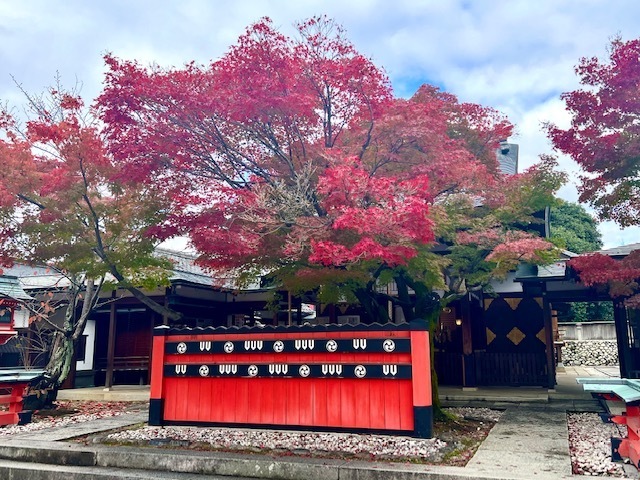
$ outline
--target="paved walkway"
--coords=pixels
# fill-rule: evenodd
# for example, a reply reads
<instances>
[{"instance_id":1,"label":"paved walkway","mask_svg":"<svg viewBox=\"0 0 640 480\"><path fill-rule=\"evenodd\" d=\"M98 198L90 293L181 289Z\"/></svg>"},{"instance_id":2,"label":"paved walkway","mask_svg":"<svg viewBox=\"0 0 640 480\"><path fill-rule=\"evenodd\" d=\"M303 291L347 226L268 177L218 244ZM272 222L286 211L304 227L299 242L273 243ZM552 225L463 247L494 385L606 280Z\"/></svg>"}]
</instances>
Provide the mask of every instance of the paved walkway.
<instances>
[{"instance_id":1,"label":"paved walkway","mask_svg":"<svg viewBox=\"0 0 640 480\"><path fill-rule=\"evenodd\" d=\"M571 475L571 463L569 451L566 409L562 407L540 406L533 404L522 404L509 407L504 413L468 464L466 468L481 474L498 478L506 473L524 478L564 478Z\"/></svg>"},{"instance_id":2,"label":"paved walkway","mask_svg":"<svg viewBox=\"0 0 640 480\"><path fill-rule=\"evenodd\" d=\"M0 478L4 463L15 461L38 461L42 458L54 458L58 455L65 455L62 465L75 465L69 452L76 452L85 464L106 468L134 468L152 470L179 469L183 472L206 475L229 475L235 477L246 477L317 480L352 478L362 480L400 479L404 480L437 479L447 480L480 478L491 479L539 479L543 480L577 478L571 475L566 410L596 410L598 406L575 381L576 377L595 377L616 376L615 367L566 367L564 372L558 374L558 384L555 389L488 389L468 390L443 388L443 404L477 404L505 409L504 414L466 467L448 467L314 459L291 457L276 458L268 456L145 449L72 444L63 441L74 437L137 424L147 420L146 412L137 412L48 430L17 435L10 439L0 440ZM135 398L132 389L120 389L124 398ZM148 388L137 389L139 395L148 395ZM100 396L99 389L92 389Z\"/></svg>"},{"instance_id":3,"label":"paved walkway","mask_svg":"<svg viewBox=\"0 0 640 480\"><path fill-rule=\"evenodd\" d=\"M74 424L65 425L37 431L26 432L19 434L13 434L11 439L18 439L22 441L53 442L84 436L144 423L148 422L148 409L137 412L127 413L120 415Z\"/></svg>"}]
</instances>

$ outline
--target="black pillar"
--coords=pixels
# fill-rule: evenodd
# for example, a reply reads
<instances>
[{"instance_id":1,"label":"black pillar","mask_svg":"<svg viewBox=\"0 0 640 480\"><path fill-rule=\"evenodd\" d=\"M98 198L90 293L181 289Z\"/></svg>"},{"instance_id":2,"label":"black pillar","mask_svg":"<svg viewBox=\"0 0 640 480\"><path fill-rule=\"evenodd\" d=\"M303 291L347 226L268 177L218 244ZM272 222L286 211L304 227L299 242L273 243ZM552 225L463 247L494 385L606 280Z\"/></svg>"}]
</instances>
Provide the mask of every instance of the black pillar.
<instances>
[{"instance_id":1,"label":"black pillar","mask_svg":"<svg viewBox=\"0 0 640 480\"><path fill-rule=\"evenodd\" d=\"M620 370L620 374L622 378L629 378L630 361L629 356L631 352L629 347L628 324L627 310L622 303L614 303L614 319L618 351Z\"/></svg>"},{"instance_id":2,"label":"black pillar","mask_svg":"<svg viewBox=\"0 0 640 480\"><path fill-rule=\"evenodd\" d=\"M546 287L546 283L541 283L543 304L543 314L545 334L546 351L547 369L548 373L547 380L547 388L551 389L555 388L556 380L555 357L553 331L553 326L550 302L547 297Z\"/></svg>"},{"instance_id":3,"label":"black pillar","mask_svg":"<svg viewBox=\"0 0 640 480\"><path fill-rule=\"evenodd\" d=\"M115 300L116 292L115 289L112 293L112 299L110 307L109 332L107 352L107 364L105 380L105 388L110 389L113 385L114 360L115 348L116 324L116 304Z\"/></svg>"}]
</instances>

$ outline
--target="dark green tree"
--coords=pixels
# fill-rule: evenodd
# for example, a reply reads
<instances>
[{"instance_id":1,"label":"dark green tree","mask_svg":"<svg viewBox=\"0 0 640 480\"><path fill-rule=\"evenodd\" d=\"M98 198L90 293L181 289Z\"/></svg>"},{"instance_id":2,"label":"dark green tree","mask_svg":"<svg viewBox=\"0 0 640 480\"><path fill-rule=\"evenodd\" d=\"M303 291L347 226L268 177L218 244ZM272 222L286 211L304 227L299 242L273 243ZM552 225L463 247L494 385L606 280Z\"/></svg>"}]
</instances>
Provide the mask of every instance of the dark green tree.
<instances>
[{"instance_id":1,"label":"dark green tree","mask_svg":"<svg viewBox=\"0 0 640 480\"><path fill-rule=\"evenodd\" d=\"M566 249L574 253L580 253L596 251L602 248L602 242L601 235L597 228L596 220L587 212L585 208L578 204L572 203L559 199L556 205L551 208L550 217L550 230L551 238L554 243L560 242Z\"/></svg>"},{"instance_id":2,"label":"dark green tree","mask_svg":"<svg viewBox=\"0 0 640 480\"><path fill-rule=\"evenodd\" d=\"M597 222L581 205L558 199L557 204L551 208L550 219L551 238L556 244L560 244L573 253L582 253L595 251L602 248L601 234L597 229ZM613 308L611 302L575 302L557 306L560 321L581 322L599 320L613 320Z\"/></svg>"}]
</instances>

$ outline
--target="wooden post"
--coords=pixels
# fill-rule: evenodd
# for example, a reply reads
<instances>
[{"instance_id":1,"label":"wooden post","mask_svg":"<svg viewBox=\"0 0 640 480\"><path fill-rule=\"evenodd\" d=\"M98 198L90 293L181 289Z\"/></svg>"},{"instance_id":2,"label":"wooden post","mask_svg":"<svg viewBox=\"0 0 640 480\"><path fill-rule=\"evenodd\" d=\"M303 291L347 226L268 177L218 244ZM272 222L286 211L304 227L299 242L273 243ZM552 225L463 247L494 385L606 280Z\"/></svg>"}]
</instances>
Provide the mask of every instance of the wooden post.
<instances>
[{"instance_id":1,"label":"wooden post","mask_svg":"<svg viewBox=\"0 0 640 480\"><path fill-rule=\"evenodd\" d=\"M548 300L546 292L546 284L542 282L542 295L543 305L542 305L545 335L547 368L548 373L547 378L547 389L554 389L556 381L555 366L554 344L552 320L551 310L551 306Z\"/></svg>"},{"instance_id":2,"label":"wooden post","mask_svg":"<svg viewBox=\"0 0 640 480\"><path fill-rule=\"evenodd\" d=\"M467 295L461 301L461 306L462 332L462 341L463 355L469 355L473 352L472 335L471 324L470 301Z\"/></svg>"},{"instance_id":3,"label":"wooden post","mask_svg":"<svg viewBox=\"0 0 640 480\"><path fill-rule=\"evenodd\" d=\"M116 293L115 289L112 293L112 302L110 306L109 333L108 340L107 359L107 363L105 383L105 390L111 389L113 385L114 358L115 350L116 322L116 304L115 299Z\"/></svg>"},{"instance_id":4,"label":"wooden post","mask_svg":"<svg viewBox=\"0 0 640 480\"><path fill-rule=\"evenodd\" d=\"M433 420L432 399L429 336L428 330L411 330L411 352L412 374L413 403L414 419L414 436L422 438L431 438L433 435Z\"/></svg>"},{"instance_id":5,"label":"wooden post","mask_svg":"<svg viewBox=\"0 0 640 480\"><path fill-rule=\"evenodd\" d=\"M166 287L165 290L164 301L163 303L165 308L169 309L169 296L171 293L171 287ZM166 313L163 313L162 320L162 325L169 325L169 319ZM226 298L226 292L225 294L225 300Z\"/></svg>"},{"instance_id":6,"label":"wooden post","mask_svg":"<svg viewBox=\"0 0 640 480\"><path fill-rule=\"evenodd\" d=\"M154 329L153 343L150 370L151 371L150 386L149 425L155 426L159 426L163 425L164 413L164 369L166 336L169 326L162 326Z\"/></svg>"}]
</instances>

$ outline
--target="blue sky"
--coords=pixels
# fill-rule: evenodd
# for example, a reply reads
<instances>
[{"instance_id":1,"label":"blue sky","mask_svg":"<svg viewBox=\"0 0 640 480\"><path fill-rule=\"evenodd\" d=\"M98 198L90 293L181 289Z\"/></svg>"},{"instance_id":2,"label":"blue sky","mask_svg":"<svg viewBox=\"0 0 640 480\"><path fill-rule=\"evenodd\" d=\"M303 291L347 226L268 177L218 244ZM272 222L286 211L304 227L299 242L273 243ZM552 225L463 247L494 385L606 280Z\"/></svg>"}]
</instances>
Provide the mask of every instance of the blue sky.
<instances>
[{"instance_id":1,"label":"blue sky","mask_svg":"<svg viewBox=\"0 0 640 480\"><path fill-rule=\"evenodd\" d=\"M573 68L582 56L605 56L608 41L617 34L627 39L640 38L640 2L633 0L361 0L108 0L97 2L82 0L0 0L0 100L19 107L24 102L12 77L29 92L41 92L59 74L64 85L82 84L82 94L87 98L94 98L100 90L104 67L101 56L109 51L120 57L167 66L178 66L191 60L206 62L223 54L249 24L267 15L286 33L293 33L293 23L317 14L326 14L341 23L358 49L387 71L398 96L410 96L421 83L435 84L463 100L491 106L505 112L516 125L517 135L510 140L520 144L520 165L525 168L533 164L540 154L553 153L541 127L542 122L550 121L567 126L569 119L558 96L579 86ZM640 227L621 230L610 222L600 226L607 247L640 241ZM572 202L578 198L573 180L561 190L560 196ZM562 167L576 177L577 167L569 158L560 157Z\"/></svg>"}]
</instances>

